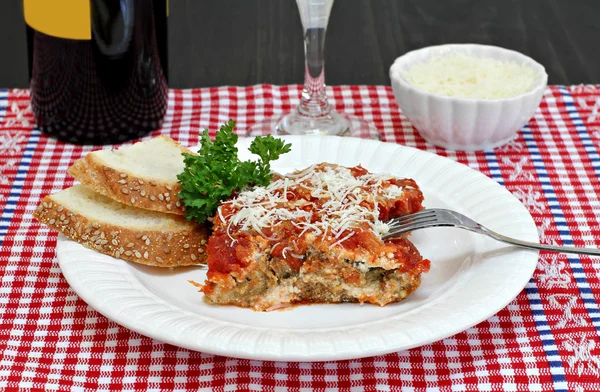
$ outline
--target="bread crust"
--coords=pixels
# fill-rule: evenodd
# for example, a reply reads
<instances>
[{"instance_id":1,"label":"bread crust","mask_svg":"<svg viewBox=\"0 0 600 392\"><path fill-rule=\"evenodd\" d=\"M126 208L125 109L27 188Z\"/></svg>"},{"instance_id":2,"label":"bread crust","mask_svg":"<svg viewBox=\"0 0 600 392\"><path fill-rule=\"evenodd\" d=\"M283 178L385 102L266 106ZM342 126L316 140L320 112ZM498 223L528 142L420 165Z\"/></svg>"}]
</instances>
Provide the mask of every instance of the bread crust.
<instances>
[{"instance_id":1,"label":"bread crust","mask_svg":"<svg viewBox=\"0 0 600 392\"><path fill-rule=\"evenodd\" d=\"M68 173L80 182L96 192L124 204L144 209L182 216L184 212L184 207L177 197L181 187L177 180L169 181L162 181L139 175L132 171L113 168L93 152L78 160L68 169ZM159 136L174 144L184 153L194 154L191 150L187 149L168 137Z\"/></svg>"},{"instance_id":2,"label":"bread crust","mask_svg":"<svg viewBox=\"0 0 600 392\"><path fill-rule=\"evenodd\" d=\"M96 221L85 216L72 211L66 206L57 202L50 195L45 197L33 214L38 221L63 234L72 240L101 253L128 261L151 266L166 267L173 267L202 264L206 264L206 245L209 233L206 227L188 222L177 216L171 217L181 225L181 230L175 231L137 230L129 229L104 222Z\"/></svg>"}]
</instances>

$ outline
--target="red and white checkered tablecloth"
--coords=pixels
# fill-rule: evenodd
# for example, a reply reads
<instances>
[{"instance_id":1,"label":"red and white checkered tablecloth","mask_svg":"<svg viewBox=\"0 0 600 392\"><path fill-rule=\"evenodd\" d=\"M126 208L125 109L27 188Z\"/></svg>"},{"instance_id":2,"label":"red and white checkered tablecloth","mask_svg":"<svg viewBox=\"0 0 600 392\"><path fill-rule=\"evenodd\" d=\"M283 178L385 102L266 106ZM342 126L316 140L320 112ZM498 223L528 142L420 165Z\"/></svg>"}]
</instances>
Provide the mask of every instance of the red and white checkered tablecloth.
<instances>
[{"instance_id":1,"label":"red and white checkered tablecloth","mask_svg":"<svg viewBox=\"0 0 600 392\"><path fill-rule=\"evenodd\" d=\"M0 90L0 390L124 390L128 391L184 389L195 390L375 390L600 391L600 259L542 253L534 277L516 299L496 315L470 329L449 338L418 348L379 357L327 363L283 363L242 360L213 356L168 345L127 330L96 312L75 294L64 279L55 258L56 233L38 225L30 216L42 196L69 186L74 182L65 172L72 162L97 147L83 147L66 144L47 137L35 129L27 90ZM541 239L550 243L600 247L600 86L549 87L539 110L514 141L496 150L471 154L446 151L427 144L400 112L388 86L347 86L328 88L329 97L337 110L352 113L373 122L384 134L385 140L432 151L468 165L504 185L526 205L536 221ZM229 87L171 91L169 108L163 128L151 135L166 134L189 146L197 143L199 130L207 127L213 132L230 117L236 120L240 130L272 113L286 111L297 105L301 86L260 85L248 87Z\"/></svg>"}]
</instances>

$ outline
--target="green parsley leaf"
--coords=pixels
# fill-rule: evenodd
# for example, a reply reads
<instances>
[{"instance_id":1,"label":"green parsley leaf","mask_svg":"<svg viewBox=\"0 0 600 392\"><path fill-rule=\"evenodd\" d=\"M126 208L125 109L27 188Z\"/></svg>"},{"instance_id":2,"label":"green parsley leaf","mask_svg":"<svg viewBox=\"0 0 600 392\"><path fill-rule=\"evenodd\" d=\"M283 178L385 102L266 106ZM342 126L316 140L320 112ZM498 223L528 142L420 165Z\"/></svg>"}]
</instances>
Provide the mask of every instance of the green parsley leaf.
<instances>
[{"instance_id":1,"label":"green parsley leaf","mask_svg":"<svg viewBox=\"0 0 600 392\"><path fill-rule=\"evenodd\" d=\"M237 155L238 150L235 146L239 137L233 132L236 124L233 120L229 120L217 133L214 141L210 140L207 128L200 135L201 146L198 155L184 153L185 169L177 176L181 186L181 191L178 195L185 208L185 215L187 220L195 220L201 223L214 216L221 201L228 199L235 193L255 185L266 186L271 181L273 174L269 163L278 159L281 155L290 151L292 144L286 144L281 140L270 135L263 137L256 137L251 144L249 151L260 158L256 161L240 161Z\"/></svg>"}]
</instances>

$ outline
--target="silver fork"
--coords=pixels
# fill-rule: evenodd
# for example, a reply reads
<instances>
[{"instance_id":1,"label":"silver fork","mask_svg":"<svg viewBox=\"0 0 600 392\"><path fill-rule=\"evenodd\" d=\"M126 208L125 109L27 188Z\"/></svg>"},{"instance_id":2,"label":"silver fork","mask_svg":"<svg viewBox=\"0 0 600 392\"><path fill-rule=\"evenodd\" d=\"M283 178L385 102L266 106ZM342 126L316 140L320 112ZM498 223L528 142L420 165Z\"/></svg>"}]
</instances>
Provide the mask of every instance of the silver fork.
<instances>
[{"instance_id":1,"label":"silver fork","mask_svg":"<svg viewBox=\"0 0 600 392\"><path fill-rule=\"evenodd\" d=\"M389 232L382 237L385 239L398 236L405 233L421 229L433 227L455 227L486 235L492 238L502 242L520 247L574 254L582 254L596 256L600 256L600 249L582 248L567 246L558 246L542 244L520 240L505 236L495 232L489 229L467 217L455 211L444 209L426 209L419 212L392 219L386 222L389 226Z\"/></svg>"}]
</instances>

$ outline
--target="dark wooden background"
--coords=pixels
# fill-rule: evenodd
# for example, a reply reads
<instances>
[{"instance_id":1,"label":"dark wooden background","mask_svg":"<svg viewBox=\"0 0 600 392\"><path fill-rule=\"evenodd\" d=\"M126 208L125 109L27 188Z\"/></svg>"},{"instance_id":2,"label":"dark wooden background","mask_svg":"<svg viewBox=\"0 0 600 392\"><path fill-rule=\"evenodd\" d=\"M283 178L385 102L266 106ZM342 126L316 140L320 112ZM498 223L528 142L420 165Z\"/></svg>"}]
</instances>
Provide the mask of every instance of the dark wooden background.
<instances>
[{"instance_id":1,"label":"dark wooden background","mask_svg":"<svg viewBox=\"0 0 600 392\"><path fill-rule=\"evenodd\" d=\"M552 84L600 83L600 2L588 0L337 0L333 7L327 38L326 71L328 84L388 84L388 69L395 58L410 50L435 44L468 42L497 45L516 50L531 56L546 67ZM259 83L289 84L303 82L303 49L301 25L294 0L170 0L167 43L170 87L180 88L225 85L249 85ZM0 87L25 87L28 83L26 34L22 16L21 0L5 0L0 13Z\"/></svg>"}]
</instances>

